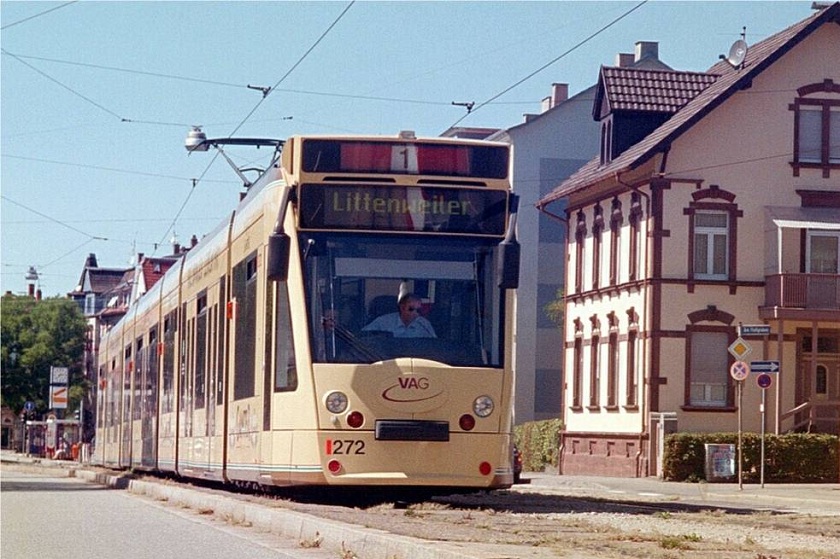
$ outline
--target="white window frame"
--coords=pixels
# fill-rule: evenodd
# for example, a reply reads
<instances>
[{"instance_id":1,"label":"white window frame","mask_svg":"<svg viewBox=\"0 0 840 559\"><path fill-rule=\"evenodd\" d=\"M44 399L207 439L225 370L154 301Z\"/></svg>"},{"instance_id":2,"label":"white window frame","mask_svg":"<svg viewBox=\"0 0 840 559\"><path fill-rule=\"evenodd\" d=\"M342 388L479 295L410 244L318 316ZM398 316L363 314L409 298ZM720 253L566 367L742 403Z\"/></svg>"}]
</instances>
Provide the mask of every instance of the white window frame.
<instances>
[{"instance_id":1,"label":"white window frame","mask_svg":"<svg viewBox=\"0 0 840 559\"><path fill-rule=\"evenodd\" d=\"M806 255L806 273L840 273L840 231L818 230L807 230ZM819 270L814 270L812 266L813 262L812 255L812 240L817 237L827 237L836 239L837 243L837 253L835 256L835 269L827 271Z\"/></svg>"},{"instance_id":2,"label":"white window frame","mask_svg":"<svg viewBox=\"0 0 840 559\"><path fill-rule=\"evenodd\" d=\"M729 266L729 247L730 225L730 215L726 212L718 212L704 211L695 213L694 220L694 253L693 257L695 263L694 278L704 280L728 280ZM701 217L706 215L723 216L726 220L726 227L703 226L699 224ZM706 267L704 273L697 268L697 255L702 245L706 250ZM716 255L715 248L715 238L723 236L723 255ZM724 269L719 272L714 272L714 263L719 259L724 263Z\"/></svg>"}]
</instances>

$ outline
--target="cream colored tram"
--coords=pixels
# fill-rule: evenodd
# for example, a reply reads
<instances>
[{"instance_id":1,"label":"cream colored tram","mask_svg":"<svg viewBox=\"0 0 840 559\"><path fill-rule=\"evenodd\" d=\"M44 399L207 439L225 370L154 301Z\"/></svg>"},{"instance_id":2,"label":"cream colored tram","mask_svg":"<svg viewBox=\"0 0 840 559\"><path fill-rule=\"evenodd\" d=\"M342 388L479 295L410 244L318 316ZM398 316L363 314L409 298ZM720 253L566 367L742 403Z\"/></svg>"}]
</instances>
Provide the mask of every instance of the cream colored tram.
<instances>
[{"instance_id":1,"label":"cream colored tram","mask_svg":"<svg viewBox=\"0 0 840 559\"><path fill-rule=\"evenodd\" d=\"M515 203L509 184L509 147L498 143L400 137L294 137L285 144L282 156L252 187L229 218L188 253L105 338L100 355L100 423L97 432L97 459L106 465L149 467L182 475L258 485L335 485L459 489L508 487L512 482L511 446L513 373L511 352L513 297L518 271L518 250L514 239ZM370 329L378 315L398 313L398 300L410 291L420 303L412 310L433 326L433 334L417 337Z\"/></svg>"}]
</instances>

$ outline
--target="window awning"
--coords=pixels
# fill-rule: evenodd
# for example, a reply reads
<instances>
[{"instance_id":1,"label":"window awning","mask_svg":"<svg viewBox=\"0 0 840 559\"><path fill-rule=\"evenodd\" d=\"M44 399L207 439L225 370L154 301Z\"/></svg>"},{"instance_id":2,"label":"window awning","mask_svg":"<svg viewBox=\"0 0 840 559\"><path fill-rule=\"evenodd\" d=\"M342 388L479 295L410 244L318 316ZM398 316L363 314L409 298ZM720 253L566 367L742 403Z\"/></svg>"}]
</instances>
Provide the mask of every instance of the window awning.
<instances>
[{"instance_id":1,"label":"window awning","mask_svg":"<svg viewBox=\"0 0 840 559\"><path fill-rule=\"evenodd\" d=\"M769 217L778 228L800 229L833 230L840 230L840 208L806 207L767 207L766 209Z\"/></svg>"}]
</instances>

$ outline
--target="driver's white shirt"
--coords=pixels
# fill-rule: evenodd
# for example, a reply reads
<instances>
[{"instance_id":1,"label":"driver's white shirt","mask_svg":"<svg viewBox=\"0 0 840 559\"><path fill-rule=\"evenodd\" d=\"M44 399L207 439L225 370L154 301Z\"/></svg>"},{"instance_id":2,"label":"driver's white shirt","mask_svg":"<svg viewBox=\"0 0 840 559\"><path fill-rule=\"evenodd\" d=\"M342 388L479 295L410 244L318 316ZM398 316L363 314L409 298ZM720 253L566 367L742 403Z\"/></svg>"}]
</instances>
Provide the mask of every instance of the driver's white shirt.
<instances>
[{"instance_id":1,"label":"driver's white shirt","mask_svg":"<svg viewBox=\"0 0 840 559\"><path fill-rule=\"evenodd\" d=\"M412 322L406 325L402 321L398 312L379 316L361 330L366 331L382 331L392 333L393 337L412 338L436 338L436 334L432 325L427 319L421 316L417 316Z\"/></svg>"}]
</instances>

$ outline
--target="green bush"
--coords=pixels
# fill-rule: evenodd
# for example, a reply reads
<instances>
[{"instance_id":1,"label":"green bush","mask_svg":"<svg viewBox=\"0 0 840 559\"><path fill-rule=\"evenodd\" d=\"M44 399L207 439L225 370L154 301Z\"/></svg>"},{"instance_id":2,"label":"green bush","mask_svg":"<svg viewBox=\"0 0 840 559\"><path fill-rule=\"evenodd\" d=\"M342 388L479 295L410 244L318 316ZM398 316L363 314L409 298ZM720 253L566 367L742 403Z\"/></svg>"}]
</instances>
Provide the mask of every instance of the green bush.
<instances>
[{"instance_id":1,"label":"green bush","mask_svg":"<svg viewBox=\"0 0 840 559\"><path fill-rule=\"evenodd\" d=\"M765 481L772 483L837 483L840 478L840 440L837 436L821 434L787 434L783 435L765 435ZM705 444L737 444L737 433L678 433L666 437L663 470L664 479L674 481L697 481L705 479ZM761 462L761 436L754 433L742 433L742 478L744 482L759 482Z\"/></svg>"},{"instance_id":2,"label":"green bush","mask_svg":"<svg viewBox=\"0 0 840 559\"><path fill-rule=\"evenodd\" d=\"M562 421L558 419L547 420L525 423L514 427L514 441L518 448L523 460L523 471L543 471L549 466L558 466L559 435L562 428Z\"/></svg>"}]
</instances>

